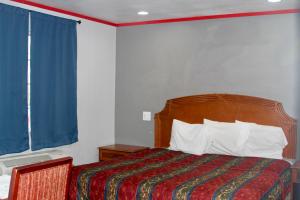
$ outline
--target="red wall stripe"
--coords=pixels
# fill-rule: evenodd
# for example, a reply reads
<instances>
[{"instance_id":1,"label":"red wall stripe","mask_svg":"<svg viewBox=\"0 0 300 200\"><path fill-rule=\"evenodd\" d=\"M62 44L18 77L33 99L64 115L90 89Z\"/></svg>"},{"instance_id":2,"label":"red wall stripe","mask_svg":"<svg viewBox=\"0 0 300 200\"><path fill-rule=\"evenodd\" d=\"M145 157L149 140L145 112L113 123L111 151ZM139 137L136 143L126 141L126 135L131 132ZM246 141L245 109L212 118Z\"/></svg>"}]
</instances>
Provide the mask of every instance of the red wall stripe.
<instances>
[{"instance_id":1,"label":"red wall stripe","mask_svg":"<svg viewBox=\"0 0 300 200\"><path fill-rule=\"evenodd\" d=\"M31 6L43 9L60 13L76 17L89 20L92 21L104 24L112 26L117 26L117 24L109 21L104 20L89 16L85 15L70 11L54 7L45 5L39 3L31 2L33 1L19 0L12 0L12 1L20 3Z\"/></svg>"},{"instance_id":2,"label":"red wall stripe","mask_svg":"<svg viewBox=\"0 0 300 200\"><path fill-rule=\"evenodd\" d=\"M226 14L212 15L204 16L200 16L181 18L163 19L159 20L155 20L145 21L135 22L121 23L117 24L118 27L127 26L147 25L152 24L168 23L181 22L190 21L203 20L216 19L227 18L231 18L246 17L253 16L270 15L283 14L300 13L300 9L288 9L284 10L275 10L271 11L251 12L240 13Z\"/></svg>"},{"instance_id":3,"label":"red wall stripe","mask_svg":"<svg viewBox=\"0 0 300 200\"><path fill-rule=\"evenodd\" d=\"M213 15L203 16L199 16L180 18L163 19L155 20L144 21L134 22L116 23L89 16L71 11L66 10L34 2L26 0L12 0L12 1L39 8L56 12L88 20L108 25L117 27L132 26L142 25L155 24L167 23L182 22L190 21L203 20L215 19L230 18L246 17L253 16L270 15L283 14L300 13L300 9L295 9L275 10L271 11L249 12L239 13L225 14Z\"/></svg>"}]
</instances>

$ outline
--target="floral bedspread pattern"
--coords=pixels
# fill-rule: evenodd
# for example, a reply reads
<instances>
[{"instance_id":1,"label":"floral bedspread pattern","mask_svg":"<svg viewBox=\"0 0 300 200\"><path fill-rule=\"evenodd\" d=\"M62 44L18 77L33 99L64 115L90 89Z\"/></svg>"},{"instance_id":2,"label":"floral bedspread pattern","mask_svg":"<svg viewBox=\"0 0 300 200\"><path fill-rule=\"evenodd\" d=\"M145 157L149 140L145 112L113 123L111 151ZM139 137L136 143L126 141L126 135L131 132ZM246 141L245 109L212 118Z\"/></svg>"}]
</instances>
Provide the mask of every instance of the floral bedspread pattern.
<instances>
[{"instance_id":1,"label":"floral bedspread pattern","mask_svg":"<svg viewBox=\"0 0 300 200\"><path fill-rule=\"evenodd\" d=\"M96 163L74 167L71 180L70 195L70 200L98 200L103 199L114 200L118 199L123 200L130 200L135 199L146 200L155 199L159 200L172 199L181 200L192 199L207 200L211 199L216 200L251 200L284 199L291 189L291 175L290 164L282 160L259 158L250 158L221 155L213 155L207 154L199 156L165 149L149 149L144 151L114 160Z\"/></svg>"}]
</instances>

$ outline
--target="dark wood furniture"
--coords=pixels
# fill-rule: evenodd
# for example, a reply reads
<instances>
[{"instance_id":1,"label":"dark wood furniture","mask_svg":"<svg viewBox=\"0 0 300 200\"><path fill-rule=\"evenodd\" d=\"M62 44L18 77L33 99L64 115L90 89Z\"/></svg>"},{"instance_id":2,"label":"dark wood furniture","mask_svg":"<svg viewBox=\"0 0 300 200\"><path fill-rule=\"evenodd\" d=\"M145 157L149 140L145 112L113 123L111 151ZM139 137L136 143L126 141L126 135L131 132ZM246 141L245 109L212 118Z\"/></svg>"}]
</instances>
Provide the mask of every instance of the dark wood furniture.
<instances>
[{"instance_id":1,"label":"dark wood furniture","mask_svg":"<svg viewBox=\"0 0 300 200\"><path fill-rule=\"evenodd\" d=\"M115 144L113 145L105 146L97 148L99 149L99 161L111 160L112 159L122 156L137 152L150 148L148 147L139 146L129 145L119 144Z\"/></svg>"},{"instance_id":2,"label":"dark wood furniture","mask_svg":"<svg viewBox=\"0 0 300 200\"><path fill-rule=\"evenodd\" d=\"M30 165L19 167L14 168L12 172L9 195L8 200L64 200L68 199L68 194L72 164L72 158L70 157L63 158Z\"/></svg>"},{"instance_id":3,"label":"dark wood furniture","mask_svg":"<svg viewBox=\"0 0 300 200\"><path fill-rule=\"evenodd\" d=\"M300 160L298 160L292 165L291 169L292 167L292 182L294 183L299 182L300 174Z\"/></svg>"},{"instance_id":4,"label":"dark wood furniture","mask_svg":"<svg viewBox=\"0 0 300 200\"><path fill-rule=\"evenodd\" d=\"M288 140L288 145L284 148L283 157L291 159L296 159L296 143L297 139L296 120L285 113L281 103L271 100L256 97L227 94L208 94L206 95L200 95L184 97L168 100L163 110L155 115L155 147L168 147L170 139L173 119L181 120L190 123L202 123L204 118L218 121L233 122L237 120L275 126L282 127Z\"/></svg>"},{"instance_id":5,"label":"dark wood furniture","mask_svg":"<svg viewBox=\"0 0 300 200\"><path fill-rule=\"evenodd\" d=\"M300 189L299 183L300 185L300 179L299 181L300 175L300 160L298 160L291 166L292 172L292 192L294 199L298 199L300 194L299 187Z\"/></svg>"}]
</instances>

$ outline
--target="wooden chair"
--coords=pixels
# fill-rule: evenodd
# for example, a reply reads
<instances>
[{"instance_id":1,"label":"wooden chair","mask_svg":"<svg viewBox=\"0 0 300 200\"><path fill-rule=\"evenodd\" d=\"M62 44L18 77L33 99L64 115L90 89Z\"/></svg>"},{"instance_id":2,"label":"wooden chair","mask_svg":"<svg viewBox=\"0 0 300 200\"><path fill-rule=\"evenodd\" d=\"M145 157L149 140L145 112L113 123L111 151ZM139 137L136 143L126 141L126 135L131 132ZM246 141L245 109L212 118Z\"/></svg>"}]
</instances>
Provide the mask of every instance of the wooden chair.
<instances>
[{"instance_id":1,"label":"wooden chair","mask_svg":"<svg viewBox=\"0 0 300 200\"><path fill-rule=\"evenodd\" d=\"M70 180L72 164L72 157L67 157L65 158L57 159L20 167L13 168L12 174L9 193L8 200L66 200L68 197L69 184Z\"/></svg>"}]
</instances>

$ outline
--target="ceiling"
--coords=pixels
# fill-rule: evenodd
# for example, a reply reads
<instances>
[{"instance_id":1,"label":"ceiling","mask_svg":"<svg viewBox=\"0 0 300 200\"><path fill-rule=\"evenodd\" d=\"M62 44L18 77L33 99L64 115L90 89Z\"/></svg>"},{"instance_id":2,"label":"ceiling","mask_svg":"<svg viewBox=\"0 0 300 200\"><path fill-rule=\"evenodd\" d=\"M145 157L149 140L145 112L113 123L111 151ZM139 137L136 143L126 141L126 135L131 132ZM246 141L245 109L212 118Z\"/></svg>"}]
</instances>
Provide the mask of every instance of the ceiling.
<instances>
[{"instance_id":1,"label":"ceiling","mask_svg":"<svg viewBox=\"0 0 300 200\"><path fill-rule=\"evenodd\" d=\"M299 8L299 0L283 0L278 3L271 3L266 0L30 0L33 2L66 10L101 19L118 24L123 23L167 19L192 17L197 16L201 16L225 14L240 13L291 9ZM149 12L149 15L145 16L141 16L137 15L137 11L145 10Z\"/></svg>"}]
</instances>

